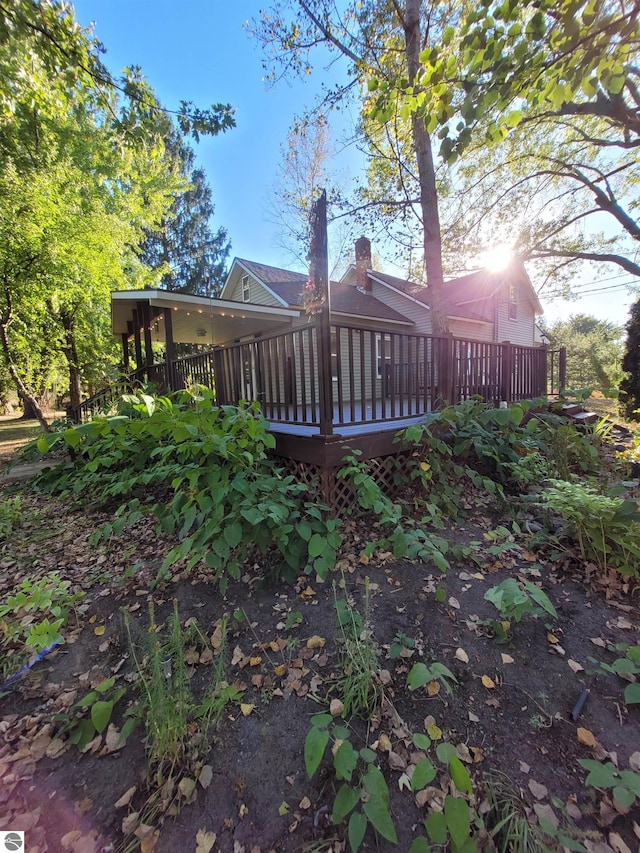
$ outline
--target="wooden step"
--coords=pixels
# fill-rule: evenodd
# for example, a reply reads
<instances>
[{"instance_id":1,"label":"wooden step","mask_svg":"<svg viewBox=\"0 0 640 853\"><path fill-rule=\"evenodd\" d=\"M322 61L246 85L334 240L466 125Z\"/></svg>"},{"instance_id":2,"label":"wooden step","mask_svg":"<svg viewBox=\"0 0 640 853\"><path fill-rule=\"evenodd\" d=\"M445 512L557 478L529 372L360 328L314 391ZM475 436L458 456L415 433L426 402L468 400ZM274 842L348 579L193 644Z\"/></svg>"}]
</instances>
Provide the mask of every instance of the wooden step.
<instances>
[{"instance_id":1,"label":"wooden step","mask_svg":"<svg viewBox=\"0 0 640 853\"><path fill-rule=\"evenodd\" d=\"M596 412L582 411L571 415L571 419L577 424L586 424L590 425L600 420L600 416Z\"/></svg>"}]
</instances>

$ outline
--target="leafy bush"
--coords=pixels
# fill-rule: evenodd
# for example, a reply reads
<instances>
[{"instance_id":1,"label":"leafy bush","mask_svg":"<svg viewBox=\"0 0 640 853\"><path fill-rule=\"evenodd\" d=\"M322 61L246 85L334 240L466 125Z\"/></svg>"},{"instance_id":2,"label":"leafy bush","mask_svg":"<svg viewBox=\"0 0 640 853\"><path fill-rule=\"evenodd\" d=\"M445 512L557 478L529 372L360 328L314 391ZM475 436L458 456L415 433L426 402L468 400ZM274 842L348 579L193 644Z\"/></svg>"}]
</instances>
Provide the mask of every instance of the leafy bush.
<instances>
[{"instance_id":1,"label":"leafy bush","mask_svg":"<svg viewBox=\"0 0 640 853\"><path fill-rule=\"evenodd\" d=\"M0 503L0 542L6 540L13 531L15 527L21 523L22 519L22 509L19 495L12 498L8 498Z\"/></svg>"},{"instance_id":2,"label":"leafy bush","mask_svg":"<svg viewBox=\"0 0 640 853\"><path fill-rule=\"evenodd\" d=\"M328 518L323 508L303 500L304 489L266 457L276 442L256 404L216 407L209 389L181 392L173 399L145 395L124 397L125 412L115 416L96 420L41 439L37 446L45 454L64 441L75 457L42 474L35 483L39 488L108 506L119 503L112 522L105 526L94 540L120 532L127 523L135 522L144 510L155 513L159 529L178 536L179 543L168 553L159 576L166 576L173 563L185 558L189 569L204 560L224 593L229 577L238 578L251 547L265 553L274 549L281 559L276 570L287 577L311 568L323 577L334 564L340 541L338 520Z\"/></svg>"},{"instance_id":3,"label":"leafy bush","mask_svg":"<svg viewBox=\"0 0 640 853\"><path fill-rule=\"evenodd\" d=\"M593 563L604 572L613 567L623 575L640 578L640 515L635 501L630 499L624 500L603 495L588 485L557 480L551 480L542 497L542 505L558 513L564 521L569 535L576 540L581 559Z\"/></svg>"}]
</instances>

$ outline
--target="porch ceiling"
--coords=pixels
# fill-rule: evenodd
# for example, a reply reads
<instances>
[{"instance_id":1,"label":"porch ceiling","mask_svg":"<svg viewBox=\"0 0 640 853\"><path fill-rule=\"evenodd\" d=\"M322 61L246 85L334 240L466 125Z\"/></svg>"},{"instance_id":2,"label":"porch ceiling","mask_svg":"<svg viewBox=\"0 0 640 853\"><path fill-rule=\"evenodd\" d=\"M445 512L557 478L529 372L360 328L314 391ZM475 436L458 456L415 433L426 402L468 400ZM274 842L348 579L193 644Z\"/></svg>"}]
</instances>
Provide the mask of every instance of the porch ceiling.
<instances>
[{"instance_id":1,"label":"porch ceiling","mask_svg":"<svg viewBox=\"0 0 640 853\"><path fill-rule=\"evenodd\" d=\"M172 309L173 338L175 343L193 343L207 345L225 344L261 333L269 333L290 325L291 321L301 315L299 310L260 305L152 289L131 291L116 291L111 294L112 328L114 336L129 332L127 323L133 323L133 314L139 301L148 301L152 309ZM153 318L151 326L151 340L165 342L164 319L161 314Z\"/></svg>"}]
</instances>

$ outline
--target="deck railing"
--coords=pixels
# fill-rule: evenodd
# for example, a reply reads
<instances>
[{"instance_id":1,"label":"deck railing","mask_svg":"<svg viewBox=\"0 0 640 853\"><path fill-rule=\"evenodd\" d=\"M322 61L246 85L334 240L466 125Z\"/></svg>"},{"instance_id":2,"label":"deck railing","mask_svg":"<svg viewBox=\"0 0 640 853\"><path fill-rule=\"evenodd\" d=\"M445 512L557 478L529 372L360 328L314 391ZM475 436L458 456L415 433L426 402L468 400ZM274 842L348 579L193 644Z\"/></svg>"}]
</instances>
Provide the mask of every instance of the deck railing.
<instances>
[{"instance_id":1,"label":"deck railing","mask_svg":"<svg viewBox=\"0 0 640 853\"><path fill-rule=\"evenodd\" d=\"M437 336L367 329L346 324L331 324L330 367L323 371L318 352L318 325L312 322L302 328L262 337L153 366L148 376L162 388L175 390L198 383L214 388L218 404L236 404L241 400L258 400L268 421L300 425L328 434L335 429L375 422L395 421L422 414L476 395L493 404L543 396L548 392L548 362L546 349ZM320 393L329 385L329 394Z\"/></svg>"}]
</instances>

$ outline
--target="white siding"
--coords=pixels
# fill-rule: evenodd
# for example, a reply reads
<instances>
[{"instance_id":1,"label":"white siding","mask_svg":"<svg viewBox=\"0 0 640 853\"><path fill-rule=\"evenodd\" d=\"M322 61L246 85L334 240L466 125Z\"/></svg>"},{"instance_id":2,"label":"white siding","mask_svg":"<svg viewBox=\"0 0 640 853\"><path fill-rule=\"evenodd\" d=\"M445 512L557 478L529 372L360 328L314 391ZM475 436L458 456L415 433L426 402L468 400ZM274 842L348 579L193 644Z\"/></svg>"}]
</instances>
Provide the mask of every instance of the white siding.
<instances>
[{"instance_id":1,"label":"white siding","mask_svg":"<svg viewBox=\"0 0 640 853\"><path fill-rule=\"evenodd\" d=\"M473 340L485 342L493 342L493 329L491 323L487 323L471 322L456 318L450 319L449 328L451 334L456 338L461 338L467 340Z\"/></svg>"},{"instance_id":2,"label":"white siding","mask_svg":"<svg viewBox=\"0 0 640 853\"><path fill-rule=\"evenodd\" d=\"M252 303L277 307L282 307L282 304L255 279L249 275L250 302ZM224 293L224 298L233 301L243 302L243 291L242 280L246 273L239 269L237 276L229 285L229 289Z\"/></svg>"},{"instance_id":3,"label":"white siding","mask_svg":"<svg viewBox=\"0 0 640 853\"><path fill-rule=\"evenodd\" d=\"M535 345L535 316L533 306L528 300L521 298L518 304L518 320L510 320L508 314L509 306L506 300L501 301L498 306L497 342L509 341L518 345L531 347Z\"/></svg>"}]
</instances>

